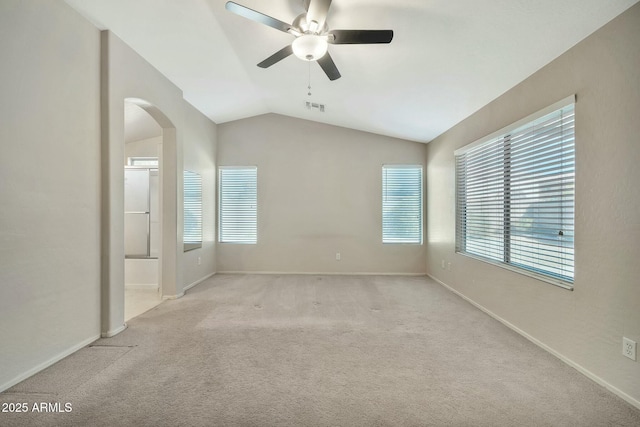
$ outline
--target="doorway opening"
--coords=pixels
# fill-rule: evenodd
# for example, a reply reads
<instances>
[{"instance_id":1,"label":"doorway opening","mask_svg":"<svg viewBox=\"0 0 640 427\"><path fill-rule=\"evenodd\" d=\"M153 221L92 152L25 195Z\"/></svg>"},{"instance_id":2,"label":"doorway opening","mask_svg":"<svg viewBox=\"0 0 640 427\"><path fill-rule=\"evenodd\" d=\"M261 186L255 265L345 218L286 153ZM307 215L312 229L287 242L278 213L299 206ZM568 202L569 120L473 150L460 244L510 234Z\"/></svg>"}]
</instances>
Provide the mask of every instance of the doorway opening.
<instances>
[{"instance_id":1,"label":"doorway opening","mask_svg":"<svg viewBox=\"0 0 640 427\"><path fill-rule=\"evenodd\" d=\"M162 293L160 277L162 231L160 209L160 194L161 188L160 175L163 129L149 113L132 101L125 100L124 135L125 139L124 160L124 244L125 248L124 271L124 318L125 322L153 308L162 302Z\"/></svg>"}]
</instances>

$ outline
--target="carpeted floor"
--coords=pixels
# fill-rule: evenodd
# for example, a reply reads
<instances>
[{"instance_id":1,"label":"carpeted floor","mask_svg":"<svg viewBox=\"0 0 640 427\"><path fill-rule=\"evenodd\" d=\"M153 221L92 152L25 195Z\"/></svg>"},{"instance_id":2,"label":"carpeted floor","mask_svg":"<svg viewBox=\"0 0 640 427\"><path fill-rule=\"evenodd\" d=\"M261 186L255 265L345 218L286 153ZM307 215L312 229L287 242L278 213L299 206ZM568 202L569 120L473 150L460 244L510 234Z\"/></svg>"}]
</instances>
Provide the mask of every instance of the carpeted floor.
<instances>
[{"instance_id":1,"label":"carpeted floor","mask_svg":"<svg viewBox=\"0 0 640 427\"><path fill-rule=\"evenodd\" d=\"M129 322L129 328L114 338L102 339L0 395L0 402L27 403L31 412L33 403L46 402L71 405L71 413L0 413L1 426L488 426L640 426L639 411L426 277L217 275L189 291L185 297L164 303Z\"/></svg>"}]
</instances>

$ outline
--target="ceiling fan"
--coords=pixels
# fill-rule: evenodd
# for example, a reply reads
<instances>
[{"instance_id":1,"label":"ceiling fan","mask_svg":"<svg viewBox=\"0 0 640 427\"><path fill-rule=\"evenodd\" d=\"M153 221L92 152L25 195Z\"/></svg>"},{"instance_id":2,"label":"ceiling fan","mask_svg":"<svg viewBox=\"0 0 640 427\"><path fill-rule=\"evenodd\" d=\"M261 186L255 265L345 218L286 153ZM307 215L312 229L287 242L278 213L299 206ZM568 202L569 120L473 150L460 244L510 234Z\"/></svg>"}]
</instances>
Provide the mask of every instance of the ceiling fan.
<instances>
[{"instance_id":1,"label":"ceiling fan","mask_svg":"<svg viewBox=\"0 0 640 427\"><path fill-rule=\"evenodd\" d=\"M289 45L257 64L260 68L267 68L292 54L305 61L317 61L330 80L335 80L341 77L340 73L328 52L328 44L373 44L390 43L393 38L393 30L329 30L326 21L327 14L332 0L304 0L304 5L306 12L296 17L292 23L288 24L279 20L231 1L226 2L226 9L245 18L261 23L294 36L295 40Z\"/></svg>"}]
</instances>

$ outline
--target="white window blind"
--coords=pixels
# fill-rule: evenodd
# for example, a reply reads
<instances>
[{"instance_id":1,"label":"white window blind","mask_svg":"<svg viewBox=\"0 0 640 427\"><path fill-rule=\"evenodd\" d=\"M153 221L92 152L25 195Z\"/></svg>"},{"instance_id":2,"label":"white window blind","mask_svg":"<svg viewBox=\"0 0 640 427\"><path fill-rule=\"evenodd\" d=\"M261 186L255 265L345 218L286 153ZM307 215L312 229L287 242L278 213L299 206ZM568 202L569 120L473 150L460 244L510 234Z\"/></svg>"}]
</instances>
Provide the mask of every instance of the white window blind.
<instances>
[{"instance_id":1,"label":"white window blind","mask_svg":"<svg viewBox=\"0 0 640 427\"><path fill-rule=\"evenodd\" d=\"M423 198L422 183L422 166L408 165L382 166L382 236L383 243L405 243L422 244L422 202Z\"/></svg>"},{"instance_id":2,"label":"white window blind","mask_svg":"<svg viewBox=\"0 0 640 427\"><path fill-rule=\"evenodd\" d=\"M257 167L220 167L219 172L219 242L234 243L255 244L257 240Z\"/></svg>"},{"instance_id":3,"label":"white window blind","mask_svg":"<svg viewBox=\"0 0 640 427\"><path fill-rule=\"evenodd\" d=\"M574 97L570 97L503 130L498 134L456 151L456 251L506 266L536 276L568 288L572 287L574 276L574 202L575 168Z\"/></svg>"},{"instance_id":4,"label":"white window blind","mask_svg":"<svg viewBox=\"0 0 640 427\"><path fill-rule=\"evenodd\" d=\"M201 177L198 173L190 171L184 171L183 175L184 181L183 199L184 213L184 221L183 242L185 251L198 248L202 246L202 182Z\"/></svg>"}]
</instances>

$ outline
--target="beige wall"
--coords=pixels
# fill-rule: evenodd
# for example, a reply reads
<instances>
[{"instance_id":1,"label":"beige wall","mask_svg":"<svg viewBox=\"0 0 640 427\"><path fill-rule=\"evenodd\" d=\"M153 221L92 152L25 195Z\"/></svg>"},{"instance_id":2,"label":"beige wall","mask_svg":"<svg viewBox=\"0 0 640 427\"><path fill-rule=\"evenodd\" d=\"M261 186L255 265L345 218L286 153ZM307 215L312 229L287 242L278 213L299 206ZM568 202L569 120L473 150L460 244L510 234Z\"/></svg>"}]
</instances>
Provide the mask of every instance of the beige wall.
<instances>
[{"instance_id":1,"label":"beige wall","mask_svg":"<svg viewBox=\"0 0 640 427\"><path fill-rule=\"evenodd\" d=\"M182 249L181 232L182 210L177 208L181 202L182 167L183 103L182 92L165 77L110 31L101 31L101 82L102 96L101 101L102 159L102 302L102 336L112 336L124 329L124 215L124 178L122 162L124 155L124 136L125 100L130 100L142 107L163 127L160 160L160 216L161 222L160 285L163 296L178 297L182 291Z\"/></svg>"},{"instance_id":2,"label":"beige wall","mask_svg":"<svg viewBox=\"0 0 640 427\"><path fill-rule=\"evenodd\" d=\"M215 252L211 237L201 251L202 264L194 267L184 259L181 240L183 156L185 166L201 171L208 193L214 192L213 168L216 136L215 125L183 100L181 91L113 34L99 31L63 2L43 2L35 0L2 0L0 4L0 105L0 226L0 390L7 388L96 339L101 333L117 331L123 325L124 313L124 172L124 99L130 97L144 99L164 114L160 124L173 128L162 135L171 137L172 151L162 153L173 176L163 196L173 213L167 224L173 235L174 249L167 264L172 264L173 293L179 295L185 286L215 271ZM215 209L212 194L205 204L206 225L212 228Z\"/></svg>"},{"instance_id":3,"label":"beige wall","mask_svg":"<svg viewBox=\"0 0 640 427\"><path fill-rule=\"evenodd\" d=\"M54 2L3 0L0 4L0 207L0 391L98 337L100 333L100 186L99 31L75 12Z\"/></svg>"},{"instance_id":4,"label":"beige wall","mask_svg":"<svg viewBox=\"0 0 640 427\"><path fill-rule=\"evenodd\" d=\"M424 164L426 145L273 114L218 125L218 166L253 165L258 166L258 243L254 245L218 244L218 271L318 272L335 273L425 273L426 245L382 245L381 238L381 165L399 163ZM341 261L336 261L336 252L341 252Z\"/></svg>"},{"instance_id":5,"label":"beige wall","mask_svg":"<svg viewBox=\"0 0 640 427\"><path fill-rule=\"evenodd\" d=\"M428 144L428 196L429 238L428 269L430 274L525 333L593 377L597 377L631 402L640 406L640 364L622 356L622 336L640 342L640 219L640 170L637 165L640 160L640 7L639 3L504 95ZM467 144L573 93L577 94L576 113L576 265L575 288L573 292L454 253L454 150ZM451 272L440 268L441 259L453 263Z\"/></svg>"},{"instance_id":6,"label":"beige wall","mask_svg":"<svg viewBox=\"0 0 640 427\"><path fill-rule=\"evenodd\" d=\"M202 247L183 253L183 288L187 288L197 283L203 279L211 275L216 271L215 258L216 247L215 226L216 193L215 155L217 143L217 132L216 125L190 105L185 102L184 165L184 169L199 173L202 179L203 235Z\"/></svg>"},{"instance_id":7,"label":"beige wall","mask_svg":"<svg viewBox=\"0 0 640 427\"><path fill-rule=\"evenodd\" d=\"M103 288L103 335L109 336L122 330L124 323L123 283L124 279L123 248L124 225L122 216L124 187L121 160L124 156L124 100L143 99L142 107L163 127L160 160L161 191L162 249L160 264L160 279L163 298L178 298L184 293L184 287L215 272L215 246L210 243L200 249L184 254L182 240L183 217L182 202L182 180L184 167L190 167L197 172L204 172L209 167L207 188L213 189L212 172L216 140L216 126L184 100L180 89L111 32L103 31L101 35L103 62L103 90L106 95L102 100L103 196L103 282L108 284ZM215 208L210 201L202 217L213 218ZM197 265L197 256L201 257L201 264Z\"/></svg>"},{"instance_id":8,"label":"beige wall","mask_svg":"<svg viewBox=\"0 0 640 427\"><path fill-rule=\"evenodd\" d=\"M202 247L183 253L183 277L182 282L183 288L187 288L197 283L215 272L215 206L216 176L215 172L216 130L216 124L204 116L192 106L185 103L183 152L184 162L184 169L199 173L202 179L203 225L203 240ZM162 136L125 143L125 165L129 157L157 157L161 151Z\"/></svg>"}]
</instances>

